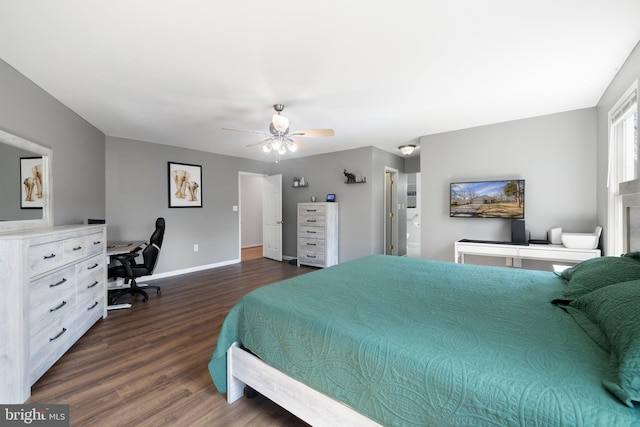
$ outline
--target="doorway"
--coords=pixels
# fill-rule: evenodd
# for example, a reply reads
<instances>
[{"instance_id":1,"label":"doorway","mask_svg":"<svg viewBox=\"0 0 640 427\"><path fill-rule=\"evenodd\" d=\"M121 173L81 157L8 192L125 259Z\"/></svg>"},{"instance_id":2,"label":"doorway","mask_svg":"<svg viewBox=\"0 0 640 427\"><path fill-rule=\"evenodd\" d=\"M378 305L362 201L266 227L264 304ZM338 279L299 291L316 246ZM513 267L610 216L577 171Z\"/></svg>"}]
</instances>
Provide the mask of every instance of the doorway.
<instances>
[{"instance_id":1,"label":"doorway","mask_svg":"<svg viewBox=\"0 0 640 427\"><path fill-rule=\"evenodd\" d=\"M282 175L267 175L245 172L239 172L239 260L243 261L263 257L273 259L277 261L282 261Z\"/></svg>"},{"instance_id":2,"label":"doorway","mask_svg":"<svg viewBox=\"0 0 640 427\"><path fill-rule=\"evenodd\" d=\"M420 258L420 238L421 204L420 193L421 189L420 180L420 172L415 173L410 173L406 175L407 179L407 213L406 217L407 223L406 227L407 237L407 244L406 253L408 257L416 258Z\"/></svg>"},{"instance_id":3,"label":"doorway","mask_svg":"<svg viewBox=\"0 0 640 427\"><path fill-rule=\"evenodd\" d=\"M384 207L385 223L384 240L384 251L385 255L398 255L398 203L397 184L398 170L386 167L385 170L385 184Z\"/></svg>"},{"instance_id":4,"label":"doorway","mask_svg":"<svg viewBox=\"0 0 640 427\"><path fill-rule=\"evenodd\" d=\"M262 196L264 184L264 175L260 174L245 172L239 172L239 234L240 250L239 257L240 261L245 261L258 258L262 258L263 236L262 226L263 222L262 217L263 217Z\"/></svg>"}]
</instances>

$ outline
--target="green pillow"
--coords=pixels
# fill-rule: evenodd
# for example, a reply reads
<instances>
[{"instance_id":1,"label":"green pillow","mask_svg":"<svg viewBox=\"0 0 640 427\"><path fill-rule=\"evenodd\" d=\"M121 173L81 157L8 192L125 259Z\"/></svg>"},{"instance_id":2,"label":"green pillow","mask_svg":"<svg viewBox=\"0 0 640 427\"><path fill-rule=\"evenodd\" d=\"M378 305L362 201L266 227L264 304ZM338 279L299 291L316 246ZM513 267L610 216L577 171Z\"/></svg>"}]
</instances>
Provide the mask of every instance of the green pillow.
<instances>
[{"instance_id":1,"label":"green pillow","mask_svg":"<svg viewBox=\"0 0 640 427\"><path fill-rule=\"evenodd\" d=\"M560 273L561 277L568 281L568 285L564 293L565 299L573 299L605 286L617 283L638 279L640 279L640 260L631 254L627 254L630 256L612 257L602 257L590 259L582 262Z\"/></svg>"},{"instance_id":2,"label":"green pillow","mask_svg":"<svg viewBox=\"0 0 640 427\"><path fill-rule=\"evenodd\" d=\"M582 296L571 302L570 306L582 311L588 319L601 328L609 343L610 361L602 382L604 387L619 398L627 406L634 407L633 402L640 402L640 280L633 280L604 287Z\"/></svg>"}]
</instances>

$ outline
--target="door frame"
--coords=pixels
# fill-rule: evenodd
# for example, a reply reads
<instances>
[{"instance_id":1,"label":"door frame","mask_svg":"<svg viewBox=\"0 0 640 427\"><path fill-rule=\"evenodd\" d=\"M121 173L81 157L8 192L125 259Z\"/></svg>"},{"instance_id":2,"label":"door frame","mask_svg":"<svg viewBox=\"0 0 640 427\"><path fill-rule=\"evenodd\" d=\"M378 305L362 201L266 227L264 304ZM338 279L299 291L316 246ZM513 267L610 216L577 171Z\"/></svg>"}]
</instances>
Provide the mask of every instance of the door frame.
<instances>
[{"instance_id":1,"label":"door frame","mask_svg":"<svg viewBox=\"0 0 640 427\"><path fill-rule=\"evenodd\" d=\"M398 186L399 170L386 166L385 165L383 184L384 190L383 205L384 219L383 248L384 254L393 255L398 255L398 234L399 230L398 223L399 216L398 201ZM387 174L389 174L393 183L390 190L387 184ZM393 215L391 221L388 220L389 213L387 209L389 205L391 208L390 212ZM389 231L391 234L390 243L388 238ZM389 221L391 224L391 230L388 230L389 226ZM389 250L390 244L394 247Z\"/></svg>"}]
</instances>

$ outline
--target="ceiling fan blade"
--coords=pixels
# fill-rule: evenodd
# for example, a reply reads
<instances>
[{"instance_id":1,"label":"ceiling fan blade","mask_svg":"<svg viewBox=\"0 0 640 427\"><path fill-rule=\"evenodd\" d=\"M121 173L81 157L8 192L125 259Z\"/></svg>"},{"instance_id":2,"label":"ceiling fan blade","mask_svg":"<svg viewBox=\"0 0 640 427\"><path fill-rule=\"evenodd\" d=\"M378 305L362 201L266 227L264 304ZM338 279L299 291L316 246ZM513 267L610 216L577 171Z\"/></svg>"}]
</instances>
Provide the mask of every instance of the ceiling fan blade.
<instances>
[{"instance_id":1,"label":"ceiling fan blade","mask_svg":"<svg viewBox=\"0 0 640 427\"><path fill-rule=\"evenodd\" d=\"M287 140L291 141L297 145L299 147L297 148L303 149L308 147L308 145L304 142L299 139L291 138L287 138Z\"/></svg>"},{"instance_id":2,"label":"ceiling fan blade","mask_svg":"<svg viewBox=\"0 0 640 427\"><path fill-rule=\"evenodd\" d=\"M254 143L246 145L248 146L246 147L251 147L262 144L272 139L271 137L267 138L266 138Z\"/></svg>"},{"instance_id":3,"label":"ceiling fan blade","mask_svg":"<svg viewBox=\"0 0 640 427\"><path fill-rule=\"evenodd\" d=\"M247 130L243 129L229 128L222 128L222 130L237 131L241 132L245 132L257 134L266 135L270 135L270 133L262 131Z\"/></svg>"},{"instance_id":4,"label":"ceiling fan blade","mask_svg":"<svg viewBox=\"0 0 640 427\"><path fill-rule=\"evenodd\" d=\"M296 131L291 133L292 136L317 137L328 137L336 135L333 129L308 129L310 130Z\"/></svg>"}]
</instances>

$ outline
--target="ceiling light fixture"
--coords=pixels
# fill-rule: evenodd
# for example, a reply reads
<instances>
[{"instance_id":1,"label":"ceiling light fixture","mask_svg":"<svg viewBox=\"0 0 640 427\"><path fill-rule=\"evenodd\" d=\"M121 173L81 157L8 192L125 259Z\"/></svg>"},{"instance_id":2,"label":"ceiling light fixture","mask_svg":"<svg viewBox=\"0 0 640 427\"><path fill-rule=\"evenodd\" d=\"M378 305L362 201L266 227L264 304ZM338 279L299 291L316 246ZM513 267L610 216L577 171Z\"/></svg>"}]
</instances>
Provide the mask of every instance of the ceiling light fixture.
<instances>
[{"instance_id":1,"label":"ceiling light fixture","mask_svg":"<svg viewBox=\"0 0 640 427\"><path fill-rule=\"evenodd\" d=\"M275 104L274 108L278 114L273 115L272 120L272 124L276 131L281 134L286 134L289 127L289 119L281 115L284 108L284 104Z\"/></svg>"},{"instance_id":2,"label":"ceiling light fixture","mask_svg":"<svg viewBox=\"0 0 640 427\"><path fill-rule=\"evenodd\" d=\"M281 115L285 107L284 104L274 104L273 107L276 113L272 116L272 120L269 124L268 128L268 132L233 128L222 128L226 130L248 132L267 136L268 137L248 145L249 147L258 145L262 145L262 149L265 154L275 153L277 164L280 160L280 156L284 155L288 152L294 153L299 149L305 148L307 145L296 137L327 137L334 136L334 129L310 129L291 132L289 126L289 119Z\"/></svg>"},{"instance_id":3,"label":"ceiling light fixture","mask_svg":"<svg viewBox=\"0 0 640 427\"><path fill-rule=\"evenodd\" d=\"M416 147L416 145L412 144L406 144L408 145L403 145L399 147L398 148L403 155L408 156L411 154L412 154Z\"/></svg>"}]
</instances>

